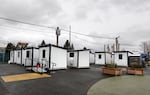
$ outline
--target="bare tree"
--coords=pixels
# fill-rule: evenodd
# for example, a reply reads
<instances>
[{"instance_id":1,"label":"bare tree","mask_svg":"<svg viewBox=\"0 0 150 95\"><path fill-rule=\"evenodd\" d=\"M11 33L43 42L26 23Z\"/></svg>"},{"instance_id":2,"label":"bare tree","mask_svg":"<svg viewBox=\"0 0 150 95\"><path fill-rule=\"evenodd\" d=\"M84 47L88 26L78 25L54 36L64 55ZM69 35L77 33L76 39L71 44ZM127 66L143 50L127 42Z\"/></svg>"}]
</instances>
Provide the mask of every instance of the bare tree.
<instances>
[{"instance_id":1,"label":"bare tree","mask_svg":"<svg viewBox=\"0 0 150 95\"><path fill-rule=\"evenodd\" d=\"M140 45L142 49L145 54L149 54L150 52L150 41L144 41L144 43L143 41L141 45Z\"/></svg>"}]
</instances>

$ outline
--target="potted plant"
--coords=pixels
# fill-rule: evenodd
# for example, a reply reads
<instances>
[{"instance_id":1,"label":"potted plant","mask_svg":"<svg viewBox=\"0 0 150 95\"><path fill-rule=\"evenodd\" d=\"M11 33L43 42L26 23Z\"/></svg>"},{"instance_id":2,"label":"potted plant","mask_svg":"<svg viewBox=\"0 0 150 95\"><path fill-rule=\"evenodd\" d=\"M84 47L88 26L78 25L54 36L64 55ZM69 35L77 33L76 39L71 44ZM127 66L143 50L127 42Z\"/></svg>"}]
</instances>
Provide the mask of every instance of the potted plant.
<instances>
[{"instance_id":1,"label":"potted plant","mask_svg":"<svg viewBox=\"0 0 150 95\"><path fill-rule=\"evenodd\" d=\"M141 75L144 75L144 68L143 70L142 65L136 62L135 62L131 63L131 64L127 69L127 74Z\"/></svg>"},{"instance_id":2,"label":"potted plant","mask_svg":"<svg viewBox=\"0 0 150 95\"><path fill-rule=\"evenodd\" d=\"M118 68L117 69L117 65L113 63L109 64L106 64L105 67L102 68L102 73L105 74L115 75L115 76L123 74L122 73L122 69Z\"/></svg>"}]
</instances>

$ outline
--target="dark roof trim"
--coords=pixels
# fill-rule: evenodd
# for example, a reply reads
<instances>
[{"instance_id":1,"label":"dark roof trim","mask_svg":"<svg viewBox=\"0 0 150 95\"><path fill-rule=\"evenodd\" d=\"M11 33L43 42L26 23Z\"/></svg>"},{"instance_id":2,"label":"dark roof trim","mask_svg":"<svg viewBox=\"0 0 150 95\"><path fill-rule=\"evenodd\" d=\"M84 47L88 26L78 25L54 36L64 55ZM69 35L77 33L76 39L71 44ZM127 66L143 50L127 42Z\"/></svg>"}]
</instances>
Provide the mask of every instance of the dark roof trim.
<instances>
[{"instance_id":1,"label":"dark roof trim","mask_svg":"<svg viewBox=\"0 0 150 95\"><path fill-rule=\"evenodd\" d=\"M35 49L40 49L36 47L27 47L25 48L21 48L13 49L14 51L17 50L21 50L32 49L32 48Z\"/></svg>"},{"instance_id":2,"label":"dark roof trim","mask_svg":"<svg viewBox=\"0 0 150 95\"><path fill-rule=\"evenodd\" d=\"M45 45L40 45L39 48L42 47L47 47L51 46L51 44L47 44Z\"/></svg>"},{"instance_id":3,"label":"dark roof trim","mask_svg":"<svg viewBox=\"0 0 150 95\"><path fill-rule=\"evenodd\" d=\"M90 52L90 54L96 54L91 52Z\"/></svg>"},{"instance_id":4,"label":"dark roof trim","mask_svg":"<svg viewBox=\"0 0 150 95\"><path fill-rule=\"evenodd\" d=\"M27 47L25 48L24 49L24 50L29 49L33 49L31 48L36 49L40 49L36 47Z\"/></svg>"},{"instance_id":5,"label":"dark roof trim","mask_svg":"<svg viewBox=\"0 0 150 95\"><path fill-rule=\"evenodd\" d=\"M131 57L142 57L140 56L136 56L138 55L134 56L128 56Z\"/></svg>"},{"instance_id":6,"label":"dark roof trim","mask_svg":"<svg viewBox=\"0 0 150 95\"><path fill-rule=\"evenodd\" d=\"M72 52L83 51L90 51L90 49L82 49L80 50L68 50L68 52Z\"/></svg>"},{"instance_id":7,"label":"dark roof trim","mask_svg":"<svg viewBox=\"0 0 150 95\"><path fill-rule=\"evenodd\" d=\"M132 52L128 51L113 51L113 53L129 53L134 54ZM97 53L112 53L110 52L101 51L99 52L94 52Z\"/></svg>"},{"instance_id":8,"label":"dark roof trim","mask_svg":"<svg viewBox=\"0 0 150 95\"><path fill-rule=\"evenodd\" d=\"M47 45L39 46L39 48L44 47L50 47L51 46L63 49L67 50L63 47L50 44L45 44Z\"/></svg>"},{"instance_id":9,"label":"dark roof trim","mask_svg":"<svg viewBox=\"0 0 150 95\"><path fill-rule=\"evenodd\" d=\"M97 53L107 53L103 51L99 52L94 52Z\"/></svg>"},{"instance_id":10,"label":"dark roof trim","mask_svg":"<svg viewBox=\"0 0 150 95\"><path fill-rule=\"evenodd\" d=\"M129 53L134 54L132 52L128 51L112 51L115 53Z\"/></svg>"},{"instance_id":11,"label":"dark roof trim","mask_svg":"<svg viewBox=\"0 0 150 95\"><path fill-rule=\"evenodd\" d=\"M97 53L112 53L110 52L100 51L102 52L94 52Z\"/></svg>"}]
</instances>

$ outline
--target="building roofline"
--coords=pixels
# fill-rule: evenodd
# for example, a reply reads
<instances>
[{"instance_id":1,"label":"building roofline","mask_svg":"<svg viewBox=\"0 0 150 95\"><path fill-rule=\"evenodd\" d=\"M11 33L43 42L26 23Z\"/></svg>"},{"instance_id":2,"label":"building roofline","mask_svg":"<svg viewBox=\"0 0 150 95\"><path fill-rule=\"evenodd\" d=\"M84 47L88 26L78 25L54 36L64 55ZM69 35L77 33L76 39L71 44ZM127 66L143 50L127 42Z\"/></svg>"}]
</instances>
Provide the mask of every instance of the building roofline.
<instances>
[{"instance_id":1,"label":"building roofline","mask_svg":"<svg viewBox=\"0 0 150 95\"><path fill-rule=\"evenodd\" d=\"M128 53L133 54L133 52L127 51L112 51L115 53L119 53L124 52Z\"/></svg>"},{"instance_id":2,"label":"building roofline","mask_svg":"<svg viewBox=\"0 0 150 95\"><path fill-rule=\"evenodd\" d=\"M128 51L114 51L111 53L129 53L134 54L132 52ZM94 52L97 53L109 53L111 52L100 51L98 52Z\"/></svg>"},{"instance_id":3,"label":"building roofline","mask_svg":"<svg viewBox=\"0 0 150 95\"><path fill-rule=\"evenodd\" d=\"M107 53L104 51L100 51L98 52L98 51L94 53Z\"/></svg>"},{"instance_id":4,"label":"building roofline","mask_svg":"<svg viewBox=\"0 0 150 95\"><path fill-rule=\"evenodd\" d=\"M110 52L100 51L98 52L94 52L97 53L112 53Z\"/></svg>"},{"instance_id":5,"label":"building roofline","mask_svg":"<svg viewBox=\"0 0 150 95\"><path fill-rule=\"evenodd\" d=\"M90 49L81 49L79 50L68 50L68 52L72 52L81 51L90 51Z\"/></svg>"},{"instance_id":6,"label":"building roofline","mask_svg":"<svg viewBox=\"0 0 150 95\"><path fill-rule=\"evenodd\" d=\"M24 47L26 48L21 48L11 49L14 50L21 50L32 49L32 48L35 49L40 49L36 47Z\"/></svg>"},{"instance_id":7,"label":"building roofline","mask_svg":"<svg viewBox=\"0 0 150 95\"><path fill-rule=\"evenodd\" d=\"M132 55L134 56L128 56L131 57L141 57L136 55L134 55L136 56Z\"/></svg>"},{"instance_id":8,"label":"building roofline","mask_svg":"<svg viewBox=\"0 0 150 95\"><path fill-rule=\"evenodd\" d=\"M39 46L39 48L46 47L50 47L51 46L63 49L68 50L63 47L59 46L58 46L51 44L47 44L45 45Z\"/></svg>"},{"instance_id":9,"label":"building roofline","mask_svg":"<svg viewBox=\"0 0 150 95\"><path fill-rule=\"evenodd\" d=\"M36 47L27 47L22 49L25 49L23 50L29 49L33 49L31 48L36 49L40 49Z\"/></svg>"}]
</instances>

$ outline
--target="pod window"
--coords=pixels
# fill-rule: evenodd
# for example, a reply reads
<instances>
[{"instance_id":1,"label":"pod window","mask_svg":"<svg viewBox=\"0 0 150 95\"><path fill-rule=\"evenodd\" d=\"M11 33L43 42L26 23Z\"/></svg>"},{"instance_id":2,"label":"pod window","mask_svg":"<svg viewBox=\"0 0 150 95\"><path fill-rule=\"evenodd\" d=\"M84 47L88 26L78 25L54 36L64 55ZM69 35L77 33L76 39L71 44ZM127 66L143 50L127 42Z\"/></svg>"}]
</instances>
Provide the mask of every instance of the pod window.
<instances>
[{"instance_id":1,"label":"pod window","mask_svg":"<svg viewBox=\"0 0 150 95\"><path fill-rule=\"evenodd\" d=\"M100 60L102 56L101 55L100 53L98 57L99 57L99 58Z\"/></svg>"},{"instance_id":2,"label":"pod window","mask_svg":"<svg viewBox=\"0 0 150 95\"><path fill-rule=\"evenodd\" d=\"M123 59L123 55L121 54L119 54L119 59Z\"/></svg>"},{"instance_id":3,"label":"pod window","mask_svg":"<svg viewBox=\"0 0 150 95\"><path fill-rule=\"evenodd\" d=\"M42 55L43 58L45 58L46 52L47 51L43 50Z\"/></svg>"},{"instance_id":4,"label":"pod window","mask_svg":"<svg viewBox=\"0 0 150 95\"><path fill-rule=\"evenodd\" d=\"M29 58L30 54L30 51L27 51L26 53L26 57Z\"/></svg>"},{"instance_id":5,"label":"pod window","mask_svg":"<svg viewBox=\"0 0 150 95\"><path fill-rule=\"evenodd\" d=\"M70 53L70 57L74 57L74 53Z\"/></svg>"},{"instance_id":6,"label":"pod window","mask_svg":"<svg viewBox=\"0 0 150 95\"><path fill-rule=\"evenodd\" d=\"M18 57L20 57L20 52L18 52Z\"/></svg>"}]
</instances>

